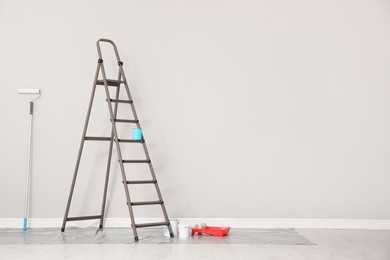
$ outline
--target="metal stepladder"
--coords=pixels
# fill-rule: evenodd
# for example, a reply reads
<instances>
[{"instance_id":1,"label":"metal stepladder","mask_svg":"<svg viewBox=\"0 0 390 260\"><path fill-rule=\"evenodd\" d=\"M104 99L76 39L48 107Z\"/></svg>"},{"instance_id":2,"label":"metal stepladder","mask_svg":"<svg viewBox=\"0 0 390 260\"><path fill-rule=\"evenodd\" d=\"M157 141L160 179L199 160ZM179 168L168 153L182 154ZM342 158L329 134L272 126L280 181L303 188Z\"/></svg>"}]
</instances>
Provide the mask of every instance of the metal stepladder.
<instances>
[{"instance_id":1,"label":"metal stepladder","mask_svg":"<svg viewBox=\"0 0 390 260\"><path fill-rule=\"evenodd\" d=\"M128 84L123 69L123 63L120 59L116 45L113 41L106 39L99 39L96 44L99 58L86 118L78 155L63 221L61 232L65 232L65 226L68 221L76 221L96 219L100 219L99 229L103 229L103 225L105 210L108 184L113 147L115 142L119 164L123 183L135 241L138 241L138 237L137 228L160 226L167 226L171 237L173 237L172 229L160 190L157 181L155 174L144 138L140 140L124 139L119 139L117 130L116 123L133 123L140 129L140 125ZM77 177L83 149L85 141L105 141L110 143L108 157L101 212L100 215L74 217L69 217L69 211ZM99 85L104 86L112 128L110 137L97 137L87 136L87 130L96 88ZM136 224L132 206L142 206L144 205L160 205L164 216L164 222ZM106 42L112 45L118 64L119 69L117 80L111 79L107 79L104 67L100 45L101 42ZM157 193L158 201L150 201L132 202L130 196L128 185L136 185L139 184L150 184L154 185ZM152 179L150 180L142 180L128 181L126 176L124 163L143 163L148 164ZM124 160L122 157L120 143L138 143L142 144L146 159L144 160ZM134 119L116 119L119 103L130 104ZM129 100L119 100L120 87L123 85ZM116 93L114 99L110 97L109 87L116 87ZM104 79L98 79L100 73ZM112 106L114 103L114 109Z\"/></svg>"}]
</instances>

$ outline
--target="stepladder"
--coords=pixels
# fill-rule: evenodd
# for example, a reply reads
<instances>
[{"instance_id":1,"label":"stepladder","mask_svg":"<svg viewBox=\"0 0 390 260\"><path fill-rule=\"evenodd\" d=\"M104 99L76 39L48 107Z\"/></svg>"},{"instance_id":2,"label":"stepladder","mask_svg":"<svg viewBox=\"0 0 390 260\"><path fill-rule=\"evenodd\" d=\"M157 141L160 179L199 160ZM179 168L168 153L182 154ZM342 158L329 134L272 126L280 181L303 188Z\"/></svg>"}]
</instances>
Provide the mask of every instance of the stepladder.
<instances>
[{"instance_id":1,"label":"stepladder","mask_svg":"<svg viewBox=\"0 0 390 260\"><path fill-rule=\"evenodd\" d=\"M134 124L139 130L141 127L123 68L123 63L120 58L117 48L114 42L108 39L99 39L96 44L98 55L98 61L84 127L77 158L70 189L62 225L61 232L65 232L67 222L98 219L100 220L99 229L103 229L106 210L107 193L114 147L116 151L122 181L131 222L131 226L135 241L139 240L137 229L139 228L163 226L167 227L171 237L174 237L166 208L147 147L143 134L141 138L133 139L120 138L118 135L117 123ZM109 144L106 169L100 214L85 216L69 217L70 208L75 188L84 146L87 141L95 141L108 142ZM89 136L87 132L91 114L92 107L95 97L95 93L98 87L104 88L105 96L108 108L111 131L111 136ZM151 223L136 223L136 220L133 207L148 206L151 205L160 205L163 216L163 221ZM101 43L111 45L113 49L118 67L118 75L116 79L107 79L102 52ZM157 200L133 201L129 189L134 185L153 185L157 196ZM128 164L146 164L151 176L140 180L129 180L127 175L125 165ZM145 159L139 159L123 158L121 147L124 145L133 145L142 146ZM122 109L126 107L131 110L132 118L129 119L117 118L119 106L120 104ZM120 100L120 91L124 89L126 98ZM109 88L115 88L113 97Z\"/></svg>"}]
</instances>

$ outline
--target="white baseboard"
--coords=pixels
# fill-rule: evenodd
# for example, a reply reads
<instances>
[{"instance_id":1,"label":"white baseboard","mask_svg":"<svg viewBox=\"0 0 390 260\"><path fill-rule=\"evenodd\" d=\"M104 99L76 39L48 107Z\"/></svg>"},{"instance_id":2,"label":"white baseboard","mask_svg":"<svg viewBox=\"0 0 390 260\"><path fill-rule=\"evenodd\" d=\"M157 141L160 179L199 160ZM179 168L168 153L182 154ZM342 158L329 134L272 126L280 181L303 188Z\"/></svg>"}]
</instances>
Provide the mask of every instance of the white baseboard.
<instances>
[{"instance_id":1,"label":"white baseboard","mask_svg":"<svg viewBox=\"0 0 390 260\"><path fill-rule=\"evenodd\" d=\"M234 228L298 228L333 229L390 229L390 220L378 220L356 219L268 219L246 218L176 218L181 223L189 224L193 225L197 223L205 223L210 226L228 226ZM62 223L62 218L33 218L28 220L28 226L31 228L50 228L61 227ZM23 228L23 218L0 218L0 228ZM130 218L107 218L105 221L105 227L130 227ZM98 220L89 220L87 221L82 221L68 222L67 227L73 226L78 227L97 227L99 222ZM141 218L136 219L136 223L145 223L158 222L162 221L161 219L153 218Z\"/></svg>"}]
</instances>

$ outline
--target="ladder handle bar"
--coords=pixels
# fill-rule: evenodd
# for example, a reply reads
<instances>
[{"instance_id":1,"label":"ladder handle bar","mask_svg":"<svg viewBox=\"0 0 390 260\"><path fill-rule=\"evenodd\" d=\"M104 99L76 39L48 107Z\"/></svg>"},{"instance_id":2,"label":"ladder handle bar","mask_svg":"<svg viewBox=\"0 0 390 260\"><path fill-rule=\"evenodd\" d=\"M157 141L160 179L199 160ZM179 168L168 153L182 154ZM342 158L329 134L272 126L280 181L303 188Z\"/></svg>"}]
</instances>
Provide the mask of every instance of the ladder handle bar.
<instances>
[{"instance_id":1,"label":"ladder handle bar","mask_svg":"<svg viewBox=\"0 0 390 260\"><path fill-rule=\"evenodd\" d=\"M120 62L121 61L119 55L117 48L115 44L112 40L101 38L103 39L99 39L96 43L99 59L102 59L102 55L100 46L100 42L106 42L110 43L113 47L115 53L116 59L117 57L117 62Z\"/></svg>"}]
</instances>

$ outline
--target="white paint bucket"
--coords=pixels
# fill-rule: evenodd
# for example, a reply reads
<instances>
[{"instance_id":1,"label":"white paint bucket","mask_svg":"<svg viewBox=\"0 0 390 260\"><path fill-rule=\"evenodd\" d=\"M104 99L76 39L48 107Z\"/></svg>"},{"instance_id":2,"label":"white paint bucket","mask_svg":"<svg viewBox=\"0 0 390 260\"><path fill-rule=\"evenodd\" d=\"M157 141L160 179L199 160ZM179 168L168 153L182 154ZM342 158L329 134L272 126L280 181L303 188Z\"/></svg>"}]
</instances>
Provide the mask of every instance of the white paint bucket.
<instances>
[{"instance_id":1,"label":"white paint bucket","mask_svg":"<svg viewBox=\"0 0 390 260\"><path fill-rule=\"evenodd\" d=\"M178 225L179 233L179 238L182 239L188 239L190 237L191 227L188 225L180 225L182 224Z\"/></svg>"}]
</instances>

